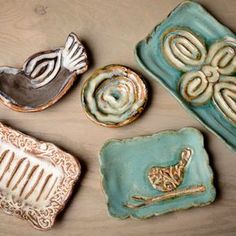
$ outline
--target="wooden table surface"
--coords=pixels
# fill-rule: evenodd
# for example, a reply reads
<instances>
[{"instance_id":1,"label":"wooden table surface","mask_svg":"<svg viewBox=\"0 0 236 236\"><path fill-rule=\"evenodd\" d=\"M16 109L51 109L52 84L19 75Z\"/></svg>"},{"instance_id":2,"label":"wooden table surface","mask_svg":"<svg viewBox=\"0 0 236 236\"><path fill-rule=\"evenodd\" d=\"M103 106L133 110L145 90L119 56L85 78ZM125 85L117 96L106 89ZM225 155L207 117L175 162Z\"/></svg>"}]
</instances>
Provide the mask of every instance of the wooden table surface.
<instances>
[{"instance_id":1,"label":"wooden table surface","mask_svg":"<svg viewBox=\"0 0 236 236\"><path fill-rule=\"evenodd\" d=\"M67 35L72 31L78 34L89 50L90 68L69 92L65 97L52 107L42 112L29 114L14 112L0 104L0 120L13 127L42 140L53 142L77 157L82 164L82 178L67 207L59 216L52 230L45 232L37 231L20 219L0 213L0 235L35 235L67 235L85 236L100 235L104 236L143 235L185 236L194 235L236 235L236 154L227 148L224 143L206 129L182 108L179 104L162 86L145 76L152 90L151 103L142 116L135 122L125 127L116 129L100 127L87 119L82 109L80 100L81 86L86 78L97 68L113 63L124 64L140 72L140 68L134 60L134 48L137 42L145 37L157 23L161 22L181 0L128 0L124 1L116 0L52 0L48 1L38 0L25 1L21 0L0 0L0 65L8 65L20 67L26 58L35 52L64 45ZM215 176L215 183L217 190L217 197L215 202L210 206L171 213L146 220L136 220L132 219L120 220L108 216L103 192L101 187L99 170L98 153L104 142L110 138L123 138L148 134L168 129L178 129L186 126L191 126L200 129L205 137L207 150L210 156L210 160ZM199 0L203 5L220 21L236 32L236 0Z\"/></svg>"}]
</instances>

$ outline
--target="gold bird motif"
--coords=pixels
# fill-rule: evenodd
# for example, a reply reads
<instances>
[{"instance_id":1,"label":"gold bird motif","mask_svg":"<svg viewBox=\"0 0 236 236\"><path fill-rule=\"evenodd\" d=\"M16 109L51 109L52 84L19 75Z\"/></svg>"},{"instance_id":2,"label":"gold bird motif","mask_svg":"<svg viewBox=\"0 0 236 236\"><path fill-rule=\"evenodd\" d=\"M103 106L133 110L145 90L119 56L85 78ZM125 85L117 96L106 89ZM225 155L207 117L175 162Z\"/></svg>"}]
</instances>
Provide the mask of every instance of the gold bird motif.
<instances>
[{"instance_id":1,"label":"gold bird motif","mask_svg":"<svg viewBox=\"0 0 236 236\"><path fill-rule=\"evenodd\" d=\"M154 188L160 190L158 191L166 192L170 192L176 190L177 187L182 183L184 176L184 171L186 166L189 161L192 154L192 153L191 149L187 148L185 148L181 153L181 158L179 162L173 166L163 167L156 166L151 168L148 173L148 178L153 187Z\"/></svg>"},{"instance_id":2,"label":"gold bird motif","mask_svg":"<svg viewBox=\"0 0 236 236\"><path fill-rule=\"evenodd\" d=\"M153 196L133 195L130 199L140 202L136 204L130 203L123 204L126 207L132 209L136 209L154 204L158 202L169 200L174 198L186 196L195 194L200 193L206 191L206 187L203 185L190 185L183 189L177 189L181 184L183 182L185 169L190 160L193 152L190 148L186 148L182 150L181 155L180 161L176 164L171 166L165 167L155 166L150 169L148 173L148 178L153 188L165 193Z\"/></svg>"}]
</instances>

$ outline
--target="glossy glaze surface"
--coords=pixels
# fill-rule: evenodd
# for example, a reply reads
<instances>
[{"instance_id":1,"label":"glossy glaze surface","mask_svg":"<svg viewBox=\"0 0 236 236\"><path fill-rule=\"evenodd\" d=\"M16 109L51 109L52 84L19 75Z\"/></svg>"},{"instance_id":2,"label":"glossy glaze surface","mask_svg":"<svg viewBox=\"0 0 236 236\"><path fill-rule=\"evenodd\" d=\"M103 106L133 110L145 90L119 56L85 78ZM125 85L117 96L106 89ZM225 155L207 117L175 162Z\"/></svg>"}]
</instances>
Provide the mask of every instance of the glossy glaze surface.
<instances>
[{"instance_id":1,"label":"glossy glaze surface","mask_svg":"<svg viewBox=\"0 0 236 236\"><path fill-rule=\"evenodd\" d=\"M85 111L89 118L93 121L101 125L108 127L119 127L130 123L134 120L140 115L144 108L146 104L147 100L147 90L146 86L140 76L130 69L124 66L116 65L110 65L103 68L99 69L94 72L90 78L88 78L83 87L82 96L82 104Z\"/></svg>"},{"instance_id":2,"label":"glossy glaze surface","mask_svg":"<svg viewBox=\"0 0 236 236\"><path fill-rule=\"evenodd\" d=\"M1 0L0 26L1 30L0 45L1 50L0 65L20 65L32 53L62 45L70 31L74 31L90 50L89 69L67 95L56 104L42 112L25 114L12 111L5 106L0 105L1 120L7 124L42 140L53 142L78 157L82 165L81 187L76 188L67 208L61 213L51 231L44 233L36 230L28 224L17 218L0 213L0 235L23 236L33 235L38 236L46 235L55 236L63 235L78 236L132 236L147 236L151 235L172 236L217 236L222 235L235 236L236 227L235 223L236 211L234 207L236 203L236 174L235 170L236 162L235 154L220 140L212 133L207 130L195 119L181 107L175 99L158 83L142 72L133 55L135 45L149 33L157 23L161 22L182 0L137 0L117 1L105 0L63 1L53 0L47 1L37 0L7 1ZM111 138L122 139L156 132L168 129L178 129L185 126L189 126L197 128L203 132L206 146L215 176L215 181L220 191L217 195L216 202L207 207L197 208L172 213L142 221L133 219L121 220L108 216L103 192L101 188L101 180L99 170L98 153L104 143ZM141 72L148 81L151 88L150 93L150 106L137 121L118 129L102 127L92 122L85 116L81 103L81 93L82 85L95 69L110 63L117 63L129 66L137 72ZM236 0L196 0L223 23L236 32Z\"/></svg>"},{"instance_id":3,"label":"glossy glaze surface","mask_svg":"<svg viewBox=\"0 0 236 236\"><path fill-rule=\"evenodd\" d=\"M234 150L236 150L236 79L235 75L236 71L236 42L235 35L229 30L218 22L197 3L186 1L178 6L161 24L156 26L152 33L144 40L139 43L136 47L136 56L139 63L154 79L160 82L178 99L183 106L187 109L208 128L220 137Z\"/></svg>"},{"instance_id":4,"label":"glossy glaze surface","mask_svg":"<svg viewBox=\"0 0 236 236\"><path fill-rule=\"evenodd\" d=\"M215 190L213 184L213 174L208 162L208 156L204 148L203 139L201 134L198 130L191 128L185 128L178 131L165 131L149 136L137 137L130 139L108 141L103 147L100 153L100 161L102 178L104 190L106 194L109 213L114 217L125 218L131 216L137 218L146 218L154 215L158 215L177 210L209 204L215 199Z\"/></svg>"},{"instance_id":5,"label":"glossy glaze surface","mask_svg":"<svg viewBox=\"0 0 236 236\"><path fill-rule=\"evenodd\" d=\"M67 92L74 82L79 74L84 73L88 68L87 56L85 49L74 33L70 33L66 41L65 46L54 50L41 52L35 54L28 58L21 69L10 67L0 67L0 102L12 109L16 111L25 112L41 111L52 105L56 102Z\"/></svg>"},{"instance_id":6,"label":"glossy glaze surface","mask_svg":"<svg viewBox=\"0 0 236 236\"><path fill-rule=\"evenodd\" d=\"M35 228L41 230L48 230L53 226L55 219L58 214L64 207L80 174L80 166L73 156L63 151L51 143L41 142L18 131L12 129L0 123L0 208L7 214L12 215L27 221Z\"/></svg>"}]
</instances>

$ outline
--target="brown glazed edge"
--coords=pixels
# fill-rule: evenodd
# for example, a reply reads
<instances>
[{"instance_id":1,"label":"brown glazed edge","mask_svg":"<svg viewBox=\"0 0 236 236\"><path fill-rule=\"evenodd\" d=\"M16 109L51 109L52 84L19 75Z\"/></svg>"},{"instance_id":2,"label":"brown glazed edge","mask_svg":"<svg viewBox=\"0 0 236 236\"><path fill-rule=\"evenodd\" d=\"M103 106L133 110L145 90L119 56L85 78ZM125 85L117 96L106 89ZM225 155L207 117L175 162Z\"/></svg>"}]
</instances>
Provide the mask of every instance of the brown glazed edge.
<instances>
[{"instance_id":1,"label":"brown glazed edge","mask_svg":"<svg viewBox=\"0 0 236 236\"><path fill-rule=\"evenodd\" d=\"M40 228L33 224L33 222L28 219L25 219L20 216L21 215L10 214L4 211L4 210L1 206L0 208L3 212L5 214L9 216L12 216L22 220L24 223L24 221L29 222L30 225L34 228L40 231L47 231L51 229L54 226L56 218L59 214L61 212L62 212L69 200L73 192L75 186L81 174L81 166L79 160L69 153L65 151L64 150L53 143L49 142L45 142L40 140L36 138L26 134L9 126L4 124L0 121L0 127L2 126L6 129L8 129L20 135L18 136L22 136L24 137L32 140L37 143L42 144L52 145L53 146L58 150L64 153L69 156L70 156L71 160L73 160L77 167L77 175L73 182L73 183L71 186L70 193L69 191L63 203L56 213L52 219L52 223L49 227L45 228Z\"/></svg>"},{"instance_id":2,"label":"brown glazed edge","mask_svg":"<svg viewBox=\"0 0 236 236\"><path fill-rule=\"evenodd\" d=\"M148 98L148 91L146 83L142 76L135 71L130 68L129 67L118 64L112 64L96 69L89 78L85 80L84 84L82 85L81 96L81 104L86 115L86 117L96 124L97 124L104 127L111 128L118 128L129 124L136 120L141 114L145 108L147 104ZM116 124L106 124L98 121L93 117L94 116L89 114L91 113L87 110L86 105L84 101L84 95L83 97L84 91L84 89L89 81L90 80L101 71L104 70L111 68L115 68L116 67L122 68L122 70L125 70L130 71L138 77L144 85L145 89L144 91L145 93L145 99L144 103L137 111L134 115L122 122L120 122Z\"/></svg>"},{"instance_id":3,"label":"brown glazed edge","mask_svg":"<svg viewBox=\"0 0 236 236\"><path fill-rule=\"evenodd\" d=\"M27 107L27 109L18 105L13 104L6 99L4 97L0 96L0 102L7 107L14 111L18 112L22 112L26 113L43 111L54 104L64 96L72 86L77 78L77 76L75 72L74 71L71 75L72 78L69 81L64 87L59 94L52 99L50 100L46 104L38 106L37 108L33 108ZM20 72L23 69L19 69Z\"/></svg>"}]
</instances>

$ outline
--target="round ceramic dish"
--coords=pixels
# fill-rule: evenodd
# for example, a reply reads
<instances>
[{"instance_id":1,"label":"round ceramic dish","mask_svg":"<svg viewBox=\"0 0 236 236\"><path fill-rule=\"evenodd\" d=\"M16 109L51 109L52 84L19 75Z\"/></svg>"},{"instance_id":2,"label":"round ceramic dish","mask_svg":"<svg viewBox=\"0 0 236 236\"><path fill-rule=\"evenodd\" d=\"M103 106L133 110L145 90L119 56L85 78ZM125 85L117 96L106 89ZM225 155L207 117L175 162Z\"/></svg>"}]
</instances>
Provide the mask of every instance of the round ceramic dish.
<instances>
[{"instance_id":1,"label":"round ceramic dish","mask_svg":"<svg viewBox=\"0 0 236 236\"><path fill-rule=\"evenodd\" d=\"M88 80L85 83L82 90L82 105L88 117L93 121L103 126L110 127L118 127L123 126L133 121L140 115L144 108L146 104L148 95L147 88L145 84L138 74L134 72L126 67L118 65L110 65L103 68L96 70Z\"/></svg>"}]
</instances>

